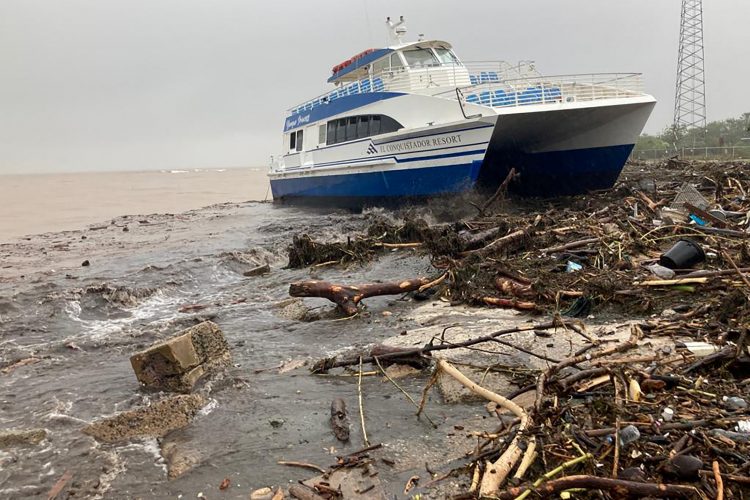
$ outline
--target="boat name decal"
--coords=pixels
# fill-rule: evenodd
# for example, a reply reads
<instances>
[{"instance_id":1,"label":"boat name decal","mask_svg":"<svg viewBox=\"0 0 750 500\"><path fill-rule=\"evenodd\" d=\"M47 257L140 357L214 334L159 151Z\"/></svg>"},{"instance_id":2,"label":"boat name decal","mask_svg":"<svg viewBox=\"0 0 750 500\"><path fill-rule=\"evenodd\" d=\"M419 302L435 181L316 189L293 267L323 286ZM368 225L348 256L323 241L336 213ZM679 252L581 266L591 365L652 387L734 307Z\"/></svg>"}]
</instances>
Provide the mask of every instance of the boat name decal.
<instances>
[{"instance_id":1,"label":"boat name decal","mask_svg":"<svg viewBox=\"0 0 750 500\"><path fill-rule=\"evenodd\" d=\"M397 152L410 151L423 148L453 144L458 144L462 142L460 133L455 135L408 141L392 144L385 144L380 146L382 153Z\"/></svg>"},{"instance_id":2,"label":"boat name decal","mask_svg":"<svg viewBox=\"0 0 750 500\"><path fill-rule=\"evenodd\" d=\"M302 116L302 115L295 116L297 117L287 119L285 128L287 130L310 122L310 114Z\"/></svg>"}]
</instances>

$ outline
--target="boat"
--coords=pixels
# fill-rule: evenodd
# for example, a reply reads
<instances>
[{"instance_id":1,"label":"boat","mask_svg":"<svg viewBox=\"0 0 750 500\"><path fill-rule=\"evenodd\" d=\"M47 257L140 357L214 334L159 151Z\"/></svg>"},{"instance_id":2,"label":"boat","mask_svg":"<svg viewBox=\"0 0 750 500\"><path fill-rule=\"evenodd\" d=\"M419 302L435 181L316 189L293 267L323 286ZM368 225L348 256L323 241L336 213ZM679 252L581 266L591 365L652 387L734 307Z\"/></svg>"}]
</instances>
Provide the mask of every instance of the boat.
<instances>
[{"instance_id":1,"label":"boat","mask_svg":"<svg viewBox=\"0 0 750 500\"><path fill-rule=\"evenodd\" d=\"M496 189L513 168L518 174L509 187L520 195L537 196L573 195L613 187L657 100L643 92L640 73L619 73L543 76L532 62L465 62L458 58L450 43L436 39L405 42L406 26L402 16L398 22L387 20L391 46L366 50L334 66L329 81L333 89L289 109L283 125L283 154L271 158L269 175L273 199L282 202L308 202L339 205L362 205L457 194L476 189Z\"/></svg>"}]
</instances>

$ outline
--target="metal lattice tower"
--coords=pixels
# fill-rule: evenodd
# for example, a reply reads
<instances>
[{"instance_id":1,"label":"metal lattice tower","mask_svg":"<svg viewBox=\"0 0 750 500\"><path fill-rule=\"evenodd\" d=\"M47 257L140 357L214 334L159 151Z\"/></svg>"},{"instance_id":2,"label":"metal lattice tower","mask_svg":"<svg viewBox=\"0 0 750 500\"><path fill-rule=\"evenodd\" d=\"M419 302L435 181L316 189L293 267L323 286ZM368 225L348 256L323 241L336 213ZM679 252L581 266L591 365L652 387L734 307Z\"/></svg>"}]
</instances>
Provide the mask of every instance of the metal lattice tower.
<instances>
[{"instance_id":1,"label":"metal lattice tower","mask_svg":"<svg viewBox=\"0 0 750 500\"><path fill-rule=\"evenodd\" d=\"M705 82L704 61L702 0L682 0L681 22L678 65L676 83L674 118L673 124L676 130L695 127L706 128Z\"/></svg>"}]
</instances>

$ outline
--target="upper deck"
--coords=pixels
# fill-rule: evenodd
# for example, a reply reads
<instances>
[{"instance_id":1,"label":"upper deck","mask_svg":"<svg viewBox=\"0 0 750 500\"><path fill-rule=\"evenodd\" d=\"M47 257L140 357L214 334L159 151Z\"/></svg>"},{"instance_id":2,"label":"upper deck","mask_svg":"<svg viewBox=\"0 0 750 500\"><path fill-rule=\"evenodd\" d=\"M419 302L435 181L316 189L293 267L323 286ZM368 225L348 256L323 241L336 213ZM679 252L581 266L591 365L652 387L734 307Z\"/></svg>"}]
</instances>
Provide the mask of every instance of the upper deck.
<instances>
[{"instance_id":1,"label":"upper deck","mask_svg":"<svg viewBox=\"0 0 750 500\"><path fill-rule=\"evenodd\" d=\"M552 104L644 96L640 73L612 73L545 76L537 72L531 60L515 64L499 61L462 62L454 53L450 44L444 41L434 40L408 43L384 49L366 51L335 67L329 82L335 83L336 88L307 101L288 110L288 116L301 115L348 96L382 93L419 94L459 100L464 103L500 108L538 104ZM371 95L370 102L377 100L377 95Z\"/></svg>"}]
</instances>

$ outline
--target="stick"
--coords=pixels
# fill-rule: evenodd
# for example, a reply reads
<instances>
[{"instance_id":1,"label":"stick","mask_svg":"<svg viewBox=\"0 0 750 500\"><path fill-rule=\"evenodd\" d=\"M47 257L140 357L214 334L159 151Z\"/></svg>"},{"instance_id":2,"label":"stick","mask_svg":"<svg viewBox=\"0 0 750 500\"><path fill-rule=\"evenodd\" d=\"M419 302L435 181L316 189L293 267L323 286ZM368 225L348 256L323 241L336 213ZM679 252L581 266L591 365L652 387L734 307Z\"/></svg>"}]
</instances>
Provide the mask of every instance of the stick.
<instances>
[{"instance_id":1,"label":"stick","mask_svg":"<svg viewBox=\"0 0 750 500\"><path fill-rule=\"evenodd\" d=\"M369 447L370 445L366 431L364 415L363 401L362 394L361 384L362 380L362 357L359 357L359 363L360 367L358 381L358 398L359 406L360 420L363 436L364 446Z\"/></svg>"},{"instance_id":2,"label":"stick","mask_svg":"<svg viewBox=\"0 0 750 500\"><path fill-rule=\"evenodd\" d=\"M375 361L383 374L395 387L401 391L404 395L415 407L421 413L422 408L415 401L398 383L389 376L383 368L379 361L377 357L375 357ZM425 413L425 417L436 430L439 426ZM419 419L419 414L417 416Z\"/></svg>"},{"instance_id":3,"label":"stick","mask_svg":"<svg viewBox=\"0 0 750 500\"><path fill-rule=\"evenodd\" d=\"M636 285L640 286L667 286L685 284L702 284L708 281L708 277L699 277L697 278L682 278L674 279L656 280L652 280L641 282Z\"/></svg>"},{"instance_id":4,"label":"stick","mask_svg":"<svg viewBox=\"0 0 750 500\"><path fill-rule=\"evenodd\" d=\"M576 248L590 244L598 242L600 238L589 238L580 240L565 244L551 247L548 247L541 250L542 253L553 253Z\"/></svg>"},{"instance_id":5,"label":"stick","mask_svg":"<svg viewBox=\"0 0 750 500\"><path fill-rule=\"evenodd\" d=\"M519 230L497 239L485 246L478 249L461 252L459 256L464 257L477 254L479 255L483 255L491 251L499 250L509 245L510 244L520 240L528 235L531 228L530 226L524 229Z\"/></svg>"},{"instance_id":6,"label":"stick","mask_svg":"<svg viewBox=\"0 0 750 500\"><path fill-rule=\"evenodd\" d=\"M522 500L530 494L533 488L536 488L544 482L567 469L585 460L592 459L594 456L588 453L568 461L553 469L547 472L539 478L529 487L525 491L521 491L515 499L516 500ZM511 488L499 496L501 499L505 493L509 493L514 490L520 490L525 487L520 487L516 488ZM512 498L517 495L512 494L507 498Z\"/></svg>"},{"instance_id":7,"label":"stick","mask_svg":"<svg viewBox=\"0 0 750 500\"><path fill-rule=\"evenodd\" d=\"M723 500L724 496L724 488L719 465L718 461L714 460L712 464L712 467L716 484L717 492L716 496L716 500Z\"/></svg>"},{"instance_id":8,"label":"stick","mask_svg":"<svg viewBox=\"0 0 750 500\"><path fill-rule=\"evenodd\" d=\"M68 470L66 470L63 474L53 486L49 492L48 491L47 500L54 500L57 496L62 491L73 476L73 473Z\"/></svg>"},{"instance_id":9,"label":"stick","mask_svg":"<svg viewBox=\"0 0 750 500\"><path fill-rule=\"evenodd\" d=\"M535 310L537 307L534 302L520 301L513 299L508 299L492 297L482 297L481 299L485 304L499 307L504 308L508 308L520 310Z\"/></svg>"},{"instance_id":10,"label":"stick","mask_svg":"<svg viewBox=\"0 0 750 500\"><path fill-rule=\"evenodd\" d=\"M324 474L328 471L316 465L310 463L291 461L277 461L277 464L282 465L298 467L314 470Z\"/></svg>"},{"instance_id":11,"label":"stick","mask_svg":"<svg viewBox=\"0 0 750 500\"><path fill-rule=\"evenodd\" d=\"M503 181L499 186L495 193L485 202L479 210L481 216L484 216L486 210L499 198L504 195L510 182L516 177L516 169L512 167Z\"/></svg>"},{"instance_id":12,"label":"stick","mask_svg":"<svg viewBox=\"0 0 750 500\"><path fill-rule=\"evenodd\" d=\"M448 276L448 272L445 272L443 275L436 279L426 284L419 287L417 291L422 292L439 284Z\"/></svg>"},{"instance_id":13,"label":"stick","mask_svg":"<svg viewBox=\"0 0 750 500\"><path fill-rule=\"evenodd\" d=\"M494 402L513 413L521 419L518 431L506 450L494 464L488 462L486 470L481 482L480 497L495 495L500 486L505 480L521 456L522 451L518 444L521 436L526 430L529 423L528 414L517 404L501 396L478 385L469 379L458 370L445 360L439 360L438 368L454 378L460 383L479 396ZM526 451L527 454L536 451L529 446ZM531 435L530 442L534 442L535 438Z\"/></svg>"},{"instance_id":14,"label":"stick","mask_svg":"<svg viewBox=\"0 0 750 500\"><path fill-rule=\"evenodd\" d=\"M614 491L621 495L633 496L638 498L649 497L659 497L698 498L698 492L694 487L659 483L644 483L585 475L575 475L550 481L532 490L529 486L511 488L503 492L498 496L499 500L521 499L520 495L527 491L533 491L542 498L551 498L561 491L576 488L605 490Z\"/></svg>"},{"instance_id":15,"label":"stick","mask_svg":"<svg viewBox=\"0 0 750 500\"><path fill-rule=\"evenodd\" d=\"M513 477L517 480L521 480L537 456L536 449L536 441L534 440L528 444L527 452L524 455L522 460L516 472Z\"/></svg>"}]
</instances>

